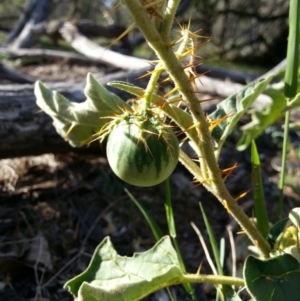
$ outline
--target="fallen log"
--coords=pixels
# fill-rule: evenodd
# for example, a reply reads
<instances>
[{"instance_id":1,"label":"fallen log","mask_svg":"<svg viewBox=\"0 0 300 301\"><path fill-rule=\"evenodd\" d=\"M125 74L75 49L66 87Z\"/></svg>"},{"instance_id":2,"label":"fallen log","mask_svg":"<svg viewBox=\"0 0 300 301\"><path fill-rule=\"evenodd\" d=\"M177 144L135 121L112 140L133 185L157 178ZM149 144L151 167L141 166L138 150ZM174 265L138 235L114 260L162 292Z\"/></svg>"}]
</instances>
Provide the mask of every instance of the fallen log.
<instances>
[{"instance_id":1,"label":"fallen log","mask_svg":"<svg viewBox=\"0 0 300 301\"><path fill-rule=\"evenodd\" d=\"M35 78L31 76L17 71L9 67L4 65L5 64L0 63L0 79L2 79L10 81L16 83L33 83L37 80Z\"/></svg>"},{"instance_id":2,"label":"fallen log","mask_svg":"<svg viewBox=\"0 0 300 301\"><path fill-rule=\"evenodd\" d=\"M58 135L52 124L51 118L39 109L36 104L36 100L33 91L34 87L31 83L26 85L0 85L0 158L9 158L30 155L37 155L45 153L65 153L70 151L92 153L100 153L101 149L98 143L94 143L89 146L78 149L73 148ZM221 99L238 92L243 86L243 85L213 79L203 75L197 89L199 93L204 93L216 96ZM85 100L84 89L85 81L78 83L52 83L47 85L50 89L58 91L71 101L77 102L81 102ZM131 82L138 86L145 87L148 80L144 78L136 80L147 70L132 72L119 72L107 75L99 74L94 76L100 83L104 85L109 81L118 80ZM262 95L256 101L255 106L264 106L270 99ZM216 104L216 101L212 102L204 102L203 104L205 111L211 111ZM124 92L114 89L113 92L118 94L123 99L128 99L130 96Z\"/></svg>"},{"instance_id":3,"label":"fallen log","mask_svg":"<svg viewBox=\"0 0 300 301\"><path fill-rule=\"evenodd\" d=\"M60 60L76 62L83 63L90 63L95 62L85 56L84 55L66 51L46 49L34 48L27 49L23 48L17 49L13 49L5 47L0 47L0 53L8 58L13 60L15 59L22 58L38 60L45 60L49 61L58 59Z\"/></svg>"},{"instance_id":4,"label":"fallen log","mask_svg":"<svg viewBox=\"0 0 300 301\"><path fill-rule=\"evenodd\" d=\"M0 85L0 158L7 158L41 154L46 153L59 153L72 151L99 152L100 148L99 144L95 143L90 146L79 149L74 149L57 134L52 124L51 118L39 109L36 104L33 84L28 84L24 85ZM234 83L208 77L204 75L197 82L197 91L200 99L205 94L216 98L216 101L203 102L203 106L204 110L209 111L213 110L218 101L236 93L244 87L242 84ZM118 80L129 82L141 87L145 87L147 83L148 78L140 78L140 76L151 70L151 66L142 69L137 64L138 70L134 71L121 71L109 74L96 74L95 77L101 84L106 85L109 81ZM86 99L83 92L85 85L85 81L77 83L49 83L47 86L52 90L58 91L71 101L78 102L82 102ZM270 98L264 95L260 95L254 103L253 107L260 111L267 104L271 102ZM108 87L111 90L124 100L133 97L122 91ZM294 109L291 118L298 121L300 109ZM284 68L284 61L273 69L275 70ZM138 58L136 62L142 62Z\"/></svg>"},{"instance_id":5,"label":"fallen log","mask_svg":"<svg viewBox=\"0 0 300 301\"><path fill-rule=\"evenodd\" d=\"M72 23L79 33L89 38L94 38L103 37L109 39L115 39L122 35L126 28L125 26L115 24L111 25L104 26L93 22L89 20L81 20L77 22L72 22ZM32 33L37 36L40 35L47 35L53 40L56 45L59 40L64 38L61 35L60 30L64 25L65 22L60 20L51 20L48 22L42 22L35 25L32 29ZM125 36L120 39L120 41L124 48L128 50L131 49L130 43L126 34Z\"/></svg>"},{"instance_id":6,"label":"fallen log","mask_svg":"<svg viewBox=\"0 0 300 301\"><path fill-rule=\"evenodd\" d=\"M25 14L20 17L19 21L14 29L9 36L8 40L9 44L9 47L16 49L19 48L30 48L34 44L36 40L36 36L32 35L31 31L34 26L39 23L44 21L48 16L51 11L51 8L54 2L53 0L33 0L28 4L28 8L25 10Z\"/></svg>"},{"instance_id":7,"label":"fallen log","mask_svg":"<svg viewBox=\"0 0 300 301\"><path fill-rule=\"evenodd\" d=\"M75 53L67 51L46 49L33 48L29 49L13 49L5 47L0 47L0 53L13 60L14 59L22 58L33 59L37 61L41 60L45 61L61 60L65 62L72 62L81 64L84 63L92 64L95 63L99 63L98 56L94 59L91 54L89 57L79 53ZM196 66L196 71L200 74L205 74L210 77L214 78L223 79L227 79L233 82L237 83L244 84L257 78L257 75L249 74L243 72L221 68L204 64ZM142 63L144 67L145 60L137 59L136 61L135 59L137 70L143 67L138 64ZM118 61L114 62L115 67L121 67ZM121 61L126 60L129 56L123 56ZM101 62L106 66L111 64ZM101 47L98 54L104 49ZM282 68L283 64L278 67ZM273 71L275 71L279 68L278 68ZM134 64L132 67L134 68Z\"/></svg>"},{"instance_id":8,"label":"fallen log","mask_svg":"<svg viewBox=\"0 0 300 301\"><path fill-rule=\"evenodd\" d=\"M78 29L71 23L65 22L60 31L63 38L77 51L87 57L91 58L96 61L104 63L120 68L128 70L138 70L143 69L149 67L149 63L144 59L139 58L131 56L124 55L120 53L110 50L100 46L89 39L83 35L79 33Z\"/></svg>"},{"instance_id":9,"label":"fallen log","mask_svg":"<svg viewBox=\"0 0 300 301\"><path fill-rule=\"evenodd\" d=\"M45 153L63 153L71 151L80 152L92 152L90 153L100 152L100 148L99 144L95 143L88 147L84 147L80 149L74 149L57 134L50 117L40 110L36 103L34 92L34 85L30 84L22 85L15 84L11 85L0 85L0 159L17 157L31 155L39 155ZM52 83L47 85L50 89L58 91L71 101L77 102L81 102L85 100L85 96L83 92L85 84L85 80L79 83ZM120 72L108 75L100 74L96 75L97 80L104 85L108 82L113 80L134 81L134 79L141 75L141 72ZM121 91L113 91L118 93L124 99L128 98L128 95ZM145 81L140 79L139 85L145 85L140 82Z\"/></svg>"}]
</instances>

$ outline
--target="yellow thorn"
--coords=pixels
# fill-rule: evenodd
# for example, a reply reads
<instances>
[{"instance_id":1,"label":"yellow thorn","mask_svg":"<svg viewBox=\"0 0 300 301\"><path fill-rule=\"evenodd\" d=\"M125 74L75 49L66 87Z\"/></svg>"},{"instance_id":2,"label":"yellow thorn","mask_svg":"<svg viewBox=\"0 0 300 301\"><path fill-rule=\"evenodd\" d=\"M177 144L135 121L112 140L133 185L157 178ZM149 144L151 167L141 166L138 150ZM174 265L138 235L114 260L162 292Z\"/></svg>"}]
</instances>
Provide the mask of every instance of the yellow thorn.
<instances>
[{"instance_id":1,"label":"yellow thorn","mask_svg":"<svg viewBox=\"0 0 300 301\"><path fill-rule=\"evenodd\" d=\"M200 271L202 267L202 260L197 270L196 275L200 275Z\"/></svg>"},{"instance_id":2,"label":"yellow thorn","mask_svg":"<svg viewBox=\"0 0 300 301\"><path fill-rule=\"evenodd\" d=\"M179 96L173 100L169 101L167 101L164 103L171 104L178 103L183 101L182 97Z\"/></svg>"},{"instance_id":3,"label":"yellow thorn","mask_svg":"<svg viewBox=\"0 0 300 301\"><path fill-rule=\"evenodd\" d=\"M115 44L127 34L132 30L135 28L135 23L132 23L123 33L110 44L107 48L107 49L114 45Z\"/></svg>"},{"instance_id":4,"label":"yellow thorn","mask_svg":"<svg viewBox=\"0 0 300 301\"><path fill-rule=\"evenodd\" d=\"M192 129L197 127L198 125L199 127L199 123L195 123L197 124L194 124L188 128L183 131L184 132L186 132Z\"/></svg>"},{"instance_id":5,"label":"yellow thorn","mask_svg":"<svg viewBox=\"0 0 300 301\"><path fill-rule=\"evenodd\" d=\"M210 124L209 129L211 131L217 126L221 123L228 118L232 116L229 112L228 114L227 114L222 117L218 119L213 121L209 121Z\"/></svg>"},{"instance_id":6,"label":"yellow thorn","mask_svg":"<svg viewBox=\"0 0 300 301\"><path fill-rule=\"evenodd\" d=\"M235 197L235 201L238 201L249 193L250 189L249 191L247 191L241 194L236 198ZM226 200L224 200L223 204L228 213L230 213L229 207L228 206Z\"/></svg>"},{"instance_id":7,"label":"yellow thorn","mask_svg":"<svg viewBox=\"0 0 300 301\"><path fill-rule=\"evenodd\" d=\"M166 98L172 94L173 93L177 91L179 89L175 86L174 88L164 95L164 98Z\"/></svg>"},{"instance_id":8,"label":"yellow thorn","mask_svg":"<svg viewBox=\"0 0 300 301\"><path fill-rule=\"evenodd\" d=\"M136 79L139 79L149 76L154 73L160 70L163 70L163 67L159 68L156 69L151 71L147 71L147 73L143 75L142 75ZM148 61L148 63L154 62L158 63L160 61Z\"/></svg>"},{"instance_id":9,"label":"yellow thorn","mask_svg":"<svg viewBox=\"0 0 300 301\"><path fill-rule=\"evenodd\" d=\"M76 125L76 123L72 123L70 127L66 133L66 136L68 136L72 130Z\"/></svg>"},{"instance_id":10,"label":"yellow thorn","mask_svg":"<svg viewBox=\"0 0 300 301\"><path fill-rule=\"evenodd\" d=\"M247 195L251 190L247 190L249 191L244 192L241 194L236 198L235 197L235 201L239 201L239 200Z\"/></svg>"},{"instance_id":11,"label":"yellow thorn","mask_svg":"<svg viewBox=\"0 0 300 301\"><path fill-rule=\"evenodd\" d=\"M105 18L109 15L112 13L110 12L112 12L116 9L121 5L121 2L118 2L115 6L111 8L108 12L103 15L104 19Z\"/></svg>"},{"instance_id":12,"label":"yellow thorn","mask_svg":"<svg viewBox=\"0 0 300 301\"><path fill-rule=\"evenodd\" d=\"M238 165L235 163L233 166L222 170L222 173L226 173L225 178L224 176L223 181L224 183L231 174L233 170L237 168Z\"/></svg>"}]
</instances>

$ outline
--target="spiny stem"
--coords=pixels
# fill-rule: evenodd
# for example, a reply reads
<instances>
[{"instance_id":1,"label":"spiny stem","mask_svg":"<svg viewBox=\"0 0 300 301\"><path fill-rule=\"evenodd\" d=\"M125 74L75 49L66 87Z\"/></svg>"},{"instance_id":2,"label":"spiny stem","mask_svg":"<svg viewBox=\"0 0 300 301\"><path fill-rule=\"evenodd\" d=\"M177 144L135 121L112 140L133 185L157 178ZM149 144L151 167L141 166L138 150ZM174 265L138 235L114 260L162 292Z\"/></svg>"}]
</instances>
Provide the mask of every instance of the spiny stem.
<instances>
[{"instance_id":1,"label":"spiny stem","mask_svg":"<svg viewBox=\"0 0 300 301\"><path fill-rule=\"evenodd\" d=\"M178 60L171 46L166 44L160 34L152 24L146 12L138 0L123 0L133 16L135 20L136 25L141 31L149 44L164 65L174 83L175 83L190 111L197 130L199 141L197 147L199 154L199 160L202 167L206 166L204 177L208 180L202 184L218 198L218 199L228 210L246 232L251 240L261 252L264 257L269 257L270 247L269 245L229 193L223 182L222 176L215 157L211 135L208 127L204 113L194 92L194 89L181 64Z\"/></svg>"},{"instance_id":2,"label":"spiny stem","mask_svg":"<svg viewBox=\"0 0 300 301\"><path fill-rule=\"evenodd\" d=\"M270 257L270 250L271 252L270 246L255 226L243 211L236 201L229 193L224 184L223 187L217 187L219 191L214 192L215 195L224 206L235 219L246 233L253 243L260 251L265 259Z\"/></svg>"},{"instance_id":3,"label":"spiny stem","mask_svg":"<svg viewBox=\"0 0 300 301\"><path fill-rule=\"evenodd\" d=\"M222 181L222 185L215 185L215 183L209 179L205 180L202 174L200 167L193 162L183 151L180 151L179 158L180 162L186 167L199 183L203 184L206 188L209 191L217 197L218 199L224 206L233 216L247 234L254 244L254 245L258 247L265 258L269 258L270 247L267 242L259 232L254 225L245 214L237 203L229 193ZM211 187L212 184L215 187Z\"/></svg>"},{"instance_id":4,"label":"spiny stem","mask_svg":"<svg viewBox=\"0 0 300 301\"><path fill-rule=\"evenodd\" d=\"M180 0L169 0L167 6L165 10L164 21L163 19L162 26L161 35L163 39L169 42L169 38L172 27L176 12L180 2Z\"/></svg>"},{"instance_id":5,"label":"spiny stem","mask_svg":"<svg viewBox=\"0 0 300 301\"><path fill-rule=\"evenodd\" d=\"M191 113L198 133L199 142L197 148L199 149L198 154L200 163L203 168L207 166L209 173L204 176L214 182L223 184L218 165L215 158L211 135L207 125L206 119L203 111L199 103L197 96L195 95L193 87L189 79L186 75L181 64L178 60L171 47L165 44L156 29L150 23L146 22L148 17L146 12L141 11L140 3L137 1L124 0L128 8L134 16L136 25L143 33L151 48L155 51L157 55L164 64L170 75L170 76L183 96L183 100L188 104Z\"/></svg>"},{"instance_id":6,"label":"spiny stem","mask_svg":"<svg viewBox=\"0 0 300 301\"><path fill-rule=\"evenodd\" d=\"M150 108L152 95L155 91L157 83L159 79L160 75L163 70L162 65L161 63L158 63L155 68L152 72L150 79L145 90L144 96L145 102L145 109L146 111Z\"/></svg>"},{"instance_id":7,"label":"spiny stem","mask_svg":"<svg viewBox=\"0 0 300 301\"><path fill-rule=\"evenodd\" d=\"M205 180L202 174L202 172L198 165L192 160L189 158L187 154L180 149L179 156L179 160L186 168L199 182L199 183L203 183Z\"/></svg>"}]
</instances>

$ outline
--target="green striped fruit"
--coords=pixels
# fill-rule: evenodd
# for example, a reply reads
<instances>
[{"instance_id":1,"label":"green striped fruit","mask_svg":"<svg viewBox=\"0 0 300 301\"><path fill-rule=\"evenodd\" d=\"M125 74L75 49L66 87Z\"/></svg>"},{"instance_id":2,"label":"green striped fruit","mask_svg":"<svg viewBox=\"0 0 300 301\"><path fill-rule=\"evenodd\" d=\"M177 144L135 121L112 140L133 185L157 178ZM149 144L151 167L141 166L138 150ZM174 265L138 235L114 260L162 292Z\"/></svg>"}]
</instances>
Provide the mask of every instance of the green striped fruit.
<instances>
[{"instance_id":1,"label":"green striped fruit","mask_svg":"<svg viewBox=\"0 0 300 301\"><path fill-rule=\"evenodd\" d=\"M171 129L166 129L160 130L161 125L156 125L148 121L139 125L136 123L123 120L113 129L108 138L107 147L107 156L109 164L116 175L124 181L132 185L143 187L152 186L156 185L168 178L175 168L177 164L179 155L179 146L177 138Z\"/></svg>"}]
</instances>

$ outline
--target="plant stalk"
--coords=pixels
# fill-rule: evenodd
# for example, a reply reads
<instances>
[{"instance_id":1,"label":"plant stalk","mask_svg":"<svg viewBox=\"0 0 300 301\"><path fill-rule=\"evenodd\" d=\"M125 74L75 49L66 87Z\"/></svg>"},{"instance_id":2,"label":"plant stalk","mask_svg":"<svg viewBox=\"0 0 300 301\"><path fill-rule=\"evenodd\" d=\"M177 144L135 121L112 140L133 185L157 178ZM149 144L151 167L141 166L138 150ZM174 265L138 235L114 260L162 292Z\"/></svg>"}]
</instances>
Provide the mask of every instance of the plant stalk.
<instances>
[{"instance_id":1,"label":"plant stalk","mask_svg":"<svg viewBox=\"0 0 300 301\"><path fill-rule=\"evenodd\" d=\"M215 285L228 285L233 286L231 285L238 286L245 286L244 281L242 278L227 276L208 275L198 274L186 274L183 281L186 281L190 283L209 283Z\"/></svg>"},{"instance_id":2,"label":"plant stalk","mask_svg":"<svg viewBox=\"0 0 300 301\"><path fill-rule=\"evenodd\" d=\"M169 38L173 23L177 9L180 3L180 0L169 0L166 8L165 11L164 19L162 23L161 35L164 39L165 40L169 41Z\"/></svg>"},{"instance_id":3,"label":"plant stalk","mask_svg":"<svg viewBox=\"0 0 300 301\"><path fill-rule=\"evenodd\" d=\"M162 71L163 71L162 66L160 63L158 63L155 68L152 72L151 76L144 94L145 104L145 111L146 111L150 108L151 104L151 101L153 93L155 93L156 86Z\"/></svg>"},{"instance_id":4,"label":"plant stalk","mask_svg":"<svg viewBox=\"0 0 300 301\"><path fill-rule=\"evenodd\" d=\"M222 176L214 154L212 139L204 113L195 94L194 89L181 64L178 60L171 46L165 43L161 35L151 23L146 11L138 0L123 0L129 10L134 17L136 26L140 29L150 46L164 65L170 76L180 92L192 115L193 121L196 126L199 142L196 148L199 157L200 165L205 171L203 175L204 179L203 185L218 198L218 199L233 216L245 231L254 244L261 252L264 257L269 258L270 247L269 245L229 193L223 182ZM196 175L200 173L198 171L192 174L199 180Z\"/></svg>"},{"instance_id":5,"label":"plant stalk","mask_svg":"<svg viewBox=\"0 0 300 301\"><path fill-rule=\"evenodd\" d=\"M287 54L287 64L285 72L285 82L284 93L286 97L286 102L288 106L290 101L297 94L298 82L299 56L300 25L300 0L290 0L289 15L289 32ZM278 187L280 192L279 199L277 214L277 219L280 220L282 214L284 187L285 182L286 160L288 141L288 131L289 127L290 111L285 112L285 119L284 136L282 153L281 168L280 178Z\"/></svg>"},{"instance_id":6,"label":"plant stalk","mask_svg":"<svg viewBox=\"0 0 300 301\"><path fill-rule=\"evenodd\" d=\"M283 140L281 163L280 177L278 185L279 193L278 207L277 212L277 221L280 221L282 217L283 200L284 194L285 177L286 173L286 161L288 148L289 136L289 130L290 114L290 110L285 113L284 133Z\"/></svg>"}]
</instances>

